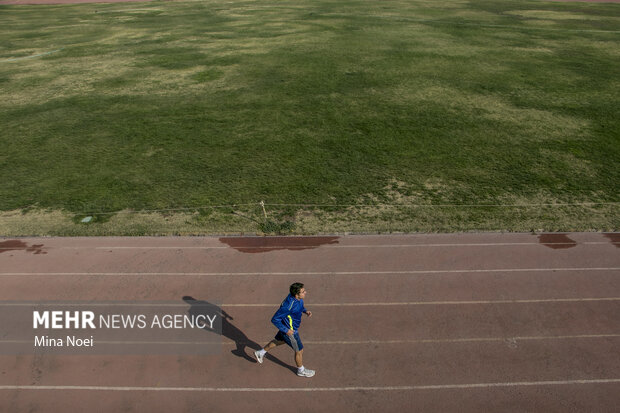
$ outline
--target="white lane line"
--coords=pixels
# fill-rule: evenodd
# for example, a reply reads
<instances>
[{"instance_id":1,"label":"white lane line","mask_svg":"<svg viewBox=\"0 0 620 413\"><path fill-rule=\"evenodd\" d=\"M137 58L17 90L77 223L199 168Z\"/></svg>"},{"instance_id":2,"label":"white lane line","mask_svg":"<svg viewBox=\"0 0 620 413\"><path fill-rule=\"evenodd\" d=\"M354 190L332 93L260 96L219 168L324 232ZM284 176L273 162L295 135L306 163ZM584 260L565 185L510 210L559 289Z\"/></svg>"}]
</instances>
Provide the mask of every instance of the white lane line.
<instances>
[{"instance_id":1,"label":"white lane line","mask_svg":"<svg viewBox=\"0 0 620 413\"><path fill-rule=\"evenodd\" d=\"M598 298L547 298L520 300L489 300L467 301L407 301L385 302L351 303L313 303L309 305L313 308L322 307L385 307L408 306L455 305L488 305L511 304L531 304L554 303L576 303L595 302L620 301L620 297L600 297ZM174 307L176 308L185 307L189 308L190 304L152 303L136 303L114 302L95 303L88 301L81 303L67 303L57 300L52 301L24 302L12 302L0 301L0 308L5 307L20 307L47 306L56 305L64 307L111 307L115 306L120 307ZM220 308L229 308L233 307L238 308L273 308L278 307L279 303L275 303L225 304L210 303L208 306Z\"/></svg>"},{"instance_id":2,"label":"white lane line","mask_svg":"<svg viewBox=\"0 0 620 413\"><path fill-rule=\"evenodd\" d=\"M599 298L571 298L537 299L492 300L466 301L428 301L406 302L380 302L346 303L313 303L309 305L312 307L320 307L375 306L408 306L431 305L469 305L492 304L513 304L571 302L587 302L610 301L620 301L620 297L603 297ZM275 304L222 304L222 307L273 307Z\"/></svg>"},{"instance_id":3,"label":"white lane line","mask_svg":"<svg viewBox=\"0 0 620 413\"><path fill-rule=\"evenodd\" d=\"M446 243L424 244L387 244L377 245L367 244L353 245L327 244L318 246L300 245L246 246L238 246L234 247L226 246L93 246L61 246L57 247L51 246L45 246L38 248L44 250L51 250L68 249L72 250L83 249L108 250L164 250L168 249L173 250L200 250L223 249L288 249L297 248L302 249L331 248L341 249L352 248L404 248L445 247L478 247L501 246L559 246L568 245L572 246L585 245L593 245L620 244L619 242L558 242L546 243L534 242L490 243ZM0 250L26 250L32 247L23 247L15 248L7 247Z\"/></svg>"},{"instance_id":4,"label":"white lane line","mask_svg":"<svg viewBox=\"0 0 620 413\"><path fill-rule=\"evenodd\" d=\"M245 388L207 387L132 387L110 386L55 386L33 385L6 385L0 386L0 390L60 390L69 391L73 390L90 391L172 391L199 392L334 392L357 391L402 391L425 390L468 389L502 387L545 386L576 385L599 384L620 383L620 378L611 378L609 379L595 379L548 381L504 382L485 383L429 385L397 386L366 386L344 387L303 387L281 388Z\"/></svg>"},{"instance_id":5,"label":"white lane line","mask_svg":"<svg viewBox=\"0 0 620 413\"><path fill-rule=\"evenodd\" d=\"M434 305L470 305L493 304L550 303L563 302L591 302L620 301L620 297L600 297L598 298L563 298L541 299L486 300L470 301L428 301L406 302L364 302L342 303L314 303L310 305L313 307L346 307L369 306L411 306ZM190 304L174 303L133 303L115 302L95 303L91 302L77 303L66 303L56 300L49 302L42 301L34 302L0 302L0 307L23 307L47 305L58 305L70 307L108 307L112 306L129 307L186 307ZM279 303L244 303L218 304L210 303L215 307L277 307Z\"/></svg>"},{"instance_id":6,"label":"white lane line","mask_svg":"<svg viewBox=\"0 0 620 413\"><path fill-rule=\"evenodd\" d=\"M573 246L582 245L595 245L618 244L610 241L608 242L559 242L543 243L539 242L503 243L449 243L421 244L390 244L374 245L370 244L366 245L361 244L357 245L326 244L324 245L281 245L263 246L241 245L233 247L226 246L226 247L219 246L185 247L166 246L152 247L133 246L119 247L95 247L95 249L279 249L302 248L306 249L327 248L331 249L334 248L338 249L345 248L407 248L430 247L472 247L505 246L554 246L569 245ZM88 247L66 247L69 248L90 248Z\"/></svg>"},{"instance_id":7,"label":"white lane line","mask_svg":"<svg viewBox=\"0 0 620 413\"><path fill-rule=\"evenodd\" d=\"M531 299L493 300L449 301L425 301L403 302L363 302L341 303L313 303L309 305L312 307L348 307L371 306L413 306L436 305L459 305L514 304L574 302L593 302L620 301L620 297L600 297L596 298L565 298ZM68 302L66 303L60 300L49 301L7 302L0 301L0 307L24 307L50 305L56 305L68 307L109 307L113 306L126 307L188 307L189 309L190 304L184 303L134 303L116 302L112 301L108 302L93 302L87 301L82 303ZM221 304L213 303L207 304L204 306L221 307L229 308L232 307L278 307L279 303L227 303ZM200 300L198 300L199 307Z\"/></svg>"},{"instance_id":8,"label":"white lane line","mask_svg":"<svg viewBox=\"0 0 620 413\"><path fill-rule=\"evenodd\" d=\"M193 342L177 341L108 341L96 340L96 345L139 345L143 346L150 345L189 345L212 346L220 346L223 344L235 344L235 342L220 342L198 341ZM0 340L0 344L6 343L7 344L28 344L32 345L34 340ZM35 349L28 354L32 354L37 351Z\"/></svg>"},{"instance_id":9,"label":"white lane line","mask_svg":"<svg viewBox=\"0 0 620 413\"><path fill-rule=\"evenodd\" d=\"M187 249L236 249L292 249L296 248L301 249L314 249L318 248L325 249L342 249L369 248L373 249L388 248L421 248L430 247L434 248L441 247L480 247L503 246L560 246L567 245L571 246L586 245L598 245L617 244L614 242L553 242L549 243L533 242L505 242L501 243L444 243L422 244L390 244L374 245L370 244L348 245L337 244L313 245L294 244L288 245L264 245L260 246L246 245L241 245L233 247L227 246L192 246L188 247L168 246L147 247L145 246L94 247L94 249L122 250L137 249L172 249L176 250ZM59 247L62 248L93 248L91 247Z\"/></svg>"},{"instance_id":10,"label":"white lane line","mask_svg":"<svg viewBox=\"0 0 620 413\"><path fill-rule=\"evenodd\" d=\"M500 343L523 341L561 340L584 339L620 338L620 334L599 334L595 335L574 335L552 336L528 336L506 337L489 337L446 339L421 339L387 340L359 340L303 341L307 344L318 345L371 345L410 344L439 344L481 342L502 342ZM251 345L253 342L248 341L237 342L229 340L218 343L205 341L195 342L182 342L132 341L125 342L119 341L102 341L98 340L96 344L116 344L155 345L167 345L171 344L180 345L222 345L235 346L239 344ZM33 340L0 340L0 344L32 344Z\"/></svg>"},{"instance_id":11,"label":"white lane line","mask_svg":"<svg viewBox=\"0 0 620 413\"><path fill-rule=\"evenodd\" d=\"M324 341L306 341L307 344L318 345L352 345L379 344L383 345L392 344L419 344L456 343L479 342L503 342L526 341L557 340L584 339L616 338L620 338L620 334L602 334L598 335L575 335L553 336L534 336L512 337L471 338L449 339L428 339L406 340L362 340ZM234 342L225 344L235 344Z\"/></svg>"},{"instance_id":12,"label":"white lane line","mask_svg":"<svg viewBox=\"0 0 620 413\"><path fill-rule=\"evenodd\" d=\"M12 272L0 273L0 276L65 276L79 275L108 276L158 276L162 275L167 276L261 276L265 275L280 276L288 276L339 275L407 275L430 274L454 274L477 273L494 273L503 272L510 273L537 272L586 271L619 271L620 267L597 267L587 268L534 268L512 269L508 268L502 269L470 269L448 270L419 270L397 271L318 271L296 272L187 272L71 272Z\"/></svg>"}]
</instances>

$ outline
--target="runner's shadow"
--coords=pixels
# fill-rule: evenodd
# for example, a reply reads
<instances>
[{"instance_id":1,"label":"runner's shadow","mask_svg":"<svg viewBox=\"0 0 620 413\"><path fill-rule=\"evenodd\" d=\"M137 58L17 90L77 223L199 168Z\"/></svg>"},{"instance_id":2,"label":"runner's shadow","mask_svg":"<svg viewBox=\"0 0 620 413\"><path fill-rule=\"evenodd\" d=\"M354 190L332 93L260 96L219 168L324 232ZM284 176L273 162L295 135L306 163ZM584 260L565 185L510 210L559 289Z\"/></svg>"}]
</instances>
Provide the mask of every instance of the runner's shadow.
<instances>
[{"instance_id":1,"label":"runner's shadow","mask_svg":"<svg viewBox=\"0 0 620 413\"><path fill-rule=\"evenodd\" d=\"M238 357L242 357L251 362L257 363L254 357L246 353L245 348L249 347L252 355L254 351L263 347L247 337L245 333L230 322L233 318L220 307L216 305L203 300L197 300L190 296L184 296L183 300L190 305L188 312L190 316L197 316L201 315L206 316L216 314L221 320L221 335L235 342L236 348L230 352ZM296 372L296 368L285 363L267 352L265 358L291 371ZM220 333L205 326L204 330L213 333Z\"/></svg>"}]
</instances>

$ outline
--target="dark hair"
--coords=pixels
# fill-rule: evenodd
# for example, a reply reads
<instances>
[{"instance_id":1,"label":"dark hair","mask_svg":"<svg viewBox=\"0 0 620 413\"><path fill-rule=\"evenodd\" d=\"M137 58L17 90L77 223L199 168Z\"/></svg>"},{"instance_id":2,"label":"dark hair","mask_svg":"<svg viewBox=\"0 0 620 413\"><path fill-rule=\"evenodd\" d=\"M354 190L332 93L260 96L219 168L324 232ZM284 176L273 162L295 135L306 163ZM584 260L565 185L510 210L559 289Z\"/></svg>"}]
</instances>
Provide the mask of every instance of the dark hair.
<instances>
[{"instance_id":1,"label":"dark hair","mask_svg":"<svg viewBox=\"0 0 620 413\"><path fill-rule=\"evenodd\" d=\"M290 287L290 294L294 297L299 293L304 286L304 285L305 284L296 282L297 283L293 283Z\"/></svg>"}]
</instances>

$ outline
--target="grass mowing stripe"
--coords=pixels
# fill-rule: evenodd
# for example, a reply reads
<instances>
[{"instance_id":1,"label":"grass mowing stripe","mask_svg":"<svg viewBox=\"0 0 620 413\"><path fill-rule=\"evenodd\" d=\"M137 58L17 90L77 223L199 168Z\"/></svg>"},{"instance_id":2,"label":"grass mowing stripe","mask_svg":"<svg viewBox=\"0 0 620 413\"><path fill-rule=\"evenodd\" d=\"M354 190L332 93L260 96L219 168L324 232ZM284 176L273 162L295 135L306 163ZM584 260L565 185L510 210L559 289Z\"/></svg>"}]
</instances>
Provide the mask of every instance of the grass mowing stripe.
<instances>
[{"instance_id":1,"label":"grass mowing stripe","mask_svg":"<svg viewBox=\"0 0 620 413\"><path fill-rule=\"evenodd\" d=\"M47 52L37 54L29 56L19 57L2 60L0 60L0 63L5 62L9 62L39 57L49 55L60 51L63 50L62 48L60 49L54 50Z\"/></svg>"},{"instance_id":2,"label":"grass mowing stripe","mask_svg":"<svg viewBox=\"0 0 620 413\"><path fill-rule=\"evenodd\" d=\"M573 32L594 33L611 33L615 34L620 33L620 30L606 30L584 29L558 28L523 26L518 26L498 24L491 24L469 21L452 21L432 19L420 19L386 15L378 15L369 15L366 17L373 18L389 19L400 22L406 22L436 24L463 26L469 26L489 28L494 28L518 30L532 30L555 31ZM336 14L331 14L331 16L337 16L344 17L344 15Z\"/></svg>"},{"instance_id":3,"label":"grass mowing stripe","mask_svg":"<svg viewBox=\"0 0 620 413\"><path fill-rule=\"evenodd\" d=\"M301 233L349 231L618 230L620 222L617 205L620 149L618 142L620 95L617 38L620 14L614 5L481 1L475 3L386 1L379 4L347 0L340 2L267 2L259 7L245 2L176 2L135 9L135 5L5 6L0 22L0 58L21 58L20 63L0 66L2 143L0 174L11 177L0 184L0 230L6 234L123 234L232 232L289 231ZM70 216L85 211L131 211L141 211L142 215L121 213L80 226ZM492 207L413 209L407 205L545 205L541 208L500 211ZM215 211L178 211L191 205L235 205ZM275 225L263 225L261 209L252 206L264 199ZM63 53L27 58L40 51L61 49Z\"/></svg>"}]
</instances>

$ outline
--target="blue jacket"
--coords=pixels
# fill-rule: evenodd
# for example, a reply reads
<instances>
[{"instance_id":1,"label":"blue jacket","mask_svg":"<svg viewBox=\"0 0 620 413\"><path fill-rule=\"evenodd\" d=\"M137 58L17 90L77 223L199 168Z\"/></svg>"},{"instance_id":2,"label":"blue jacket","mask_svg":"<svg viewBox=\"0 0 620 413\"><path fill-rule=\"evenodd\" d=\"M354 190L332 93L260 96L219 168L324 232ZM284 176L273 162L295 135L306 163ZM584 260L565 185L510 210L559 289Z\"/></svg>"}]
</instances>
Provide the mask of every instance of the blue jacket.
<instances>
[{"instance_id":1,"label":"blue jacket","mask_svg":"<svg viewBox=\"0 0 620 413\"><path fill-rule=\"evenodd\" d=\"M286 334L291 329L295 332L297 332L301 322L302 313L306 312L304 305L303 299L297 299L289 294L284 300L281 305L272 318L271 322L281 331Z\"/></svg>"}]
</instances>

